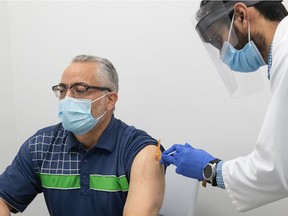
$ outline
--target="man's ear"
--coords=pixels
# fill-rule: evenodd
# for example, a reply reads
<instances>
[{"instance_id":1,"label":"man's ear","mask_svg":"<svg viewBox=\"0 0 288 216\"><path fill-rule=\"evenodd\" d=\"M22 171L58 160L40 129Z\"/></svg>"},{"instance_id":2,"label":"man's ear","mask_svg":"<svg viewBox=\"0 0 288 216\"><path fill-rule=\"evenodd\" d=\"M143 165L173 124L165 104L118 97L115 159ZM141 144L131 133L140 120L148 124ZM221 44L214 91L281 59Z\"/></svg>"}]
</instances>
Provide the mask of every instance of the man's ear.
<instances>
[{"instance_id":1,"label":"man's ear","mask_svg":"<svg viewBox=\"0 0 288 216\"><path fill-rule=\"evenodd\" d=\"M110 94L109 92L108 98L107 111L109 111L113 110L118 99L118 94L115 92L111 92Z\"/></svg>"},{"instance_id":2,"label":"man's ear","mask_svg":"<svg viewBox=\"0 0 288 216\"><path fill-rule=\"evenodd\" d=\"M239 2L234 5L234 11L235 15L234 20L234 24L237 25L238 29L242 29L244 31L248 31L248 26L249 18L248 7L243 3Z\"/></svg>"}]
</instances>

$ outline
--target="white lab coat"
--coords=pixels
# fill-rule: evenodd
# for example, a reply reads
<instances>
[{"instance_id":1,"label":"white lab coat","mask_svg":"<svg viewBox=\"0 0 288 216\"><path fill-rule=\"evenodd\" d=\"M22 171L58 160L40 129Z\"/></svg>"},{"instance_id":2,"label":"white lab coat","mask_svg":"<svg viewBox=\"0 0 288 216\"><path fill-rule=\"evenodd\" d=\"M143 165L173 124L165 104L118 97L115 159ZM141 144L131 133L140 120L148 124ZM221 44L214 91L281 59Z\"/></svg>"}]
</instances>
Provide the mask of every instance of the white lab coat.
<instances>
[{"instance_id":1,"label":"white lab coat","mask_svg":"<svg viewBox=\"0 0 288 216\"><path fill-rule=\"evenodd\" d=\"M272 95L270 103L260 132L255 150L247 156L224 162L222 169L223 179L228 193L233 203L238 211L246 211L272 202L288 196L288 16L281 21L276 30L273 40L271 78L270 82Z\"/></svg>"}]
</instances>

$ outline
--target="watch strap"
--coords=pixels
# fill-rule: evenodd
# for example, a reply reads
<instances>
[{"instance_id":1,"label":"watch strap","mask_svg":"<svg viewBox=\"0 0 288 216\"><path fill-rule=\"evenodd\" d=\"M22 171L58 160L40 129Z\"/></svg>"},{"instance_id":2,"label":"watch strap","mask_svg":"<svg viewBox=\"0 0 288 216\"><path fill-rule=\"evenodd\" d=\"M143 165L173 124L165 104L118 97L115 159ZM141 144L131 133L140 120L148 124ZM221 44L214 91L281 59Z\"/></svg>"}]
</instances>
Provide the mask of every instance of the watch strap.
<instances>
[{"instance_id":1,"label":"watch strap","mask_svg":"<svg viewBox=\"0 0 288 216\"><path fill-rule=\"evenodd\" d=\"M213 164L214 169L215 173L215 174L212 180L211 185L214 186L218 186L217 183L216 177L217 175L217 165L221 160L217 158L209 162L209 163Z\"/></svg>"}]
</instances>

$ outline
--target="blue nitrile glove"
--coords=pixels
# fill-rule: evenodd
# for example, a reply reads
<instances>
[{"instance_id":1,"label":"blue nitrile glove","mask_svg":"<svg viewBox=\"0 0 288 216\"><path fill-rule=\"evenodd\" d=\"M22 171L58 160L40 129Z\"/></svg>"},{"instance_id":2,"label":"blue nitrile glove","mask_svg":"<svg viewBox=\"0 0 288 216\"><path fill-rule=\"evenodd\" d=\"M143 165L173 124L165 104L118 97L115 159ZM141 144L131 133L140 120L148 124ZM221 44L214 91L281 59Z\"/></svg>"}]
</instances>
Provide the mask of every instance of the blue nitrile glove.
<instances>
[{"instance_id":1,"label":"blue nitrile glove","mask_svg":"<svg viewBox=\"0 0 288 216\"><path fill-rule=\"evenodd\" d=\"M197 179L200 181L204 180L203 179L203 170L206 164L215 159L214 157L205 151L200 149L193 148L193 147L186 143L185 145L175 144L167 150L162 153L162 156L160 162L162 164L168 165L173 164L177 167L176 169L176 173L192 178ZM175 153L170 155L168 154L172 152L175 151Z\"/></svg>"}]
</instances>

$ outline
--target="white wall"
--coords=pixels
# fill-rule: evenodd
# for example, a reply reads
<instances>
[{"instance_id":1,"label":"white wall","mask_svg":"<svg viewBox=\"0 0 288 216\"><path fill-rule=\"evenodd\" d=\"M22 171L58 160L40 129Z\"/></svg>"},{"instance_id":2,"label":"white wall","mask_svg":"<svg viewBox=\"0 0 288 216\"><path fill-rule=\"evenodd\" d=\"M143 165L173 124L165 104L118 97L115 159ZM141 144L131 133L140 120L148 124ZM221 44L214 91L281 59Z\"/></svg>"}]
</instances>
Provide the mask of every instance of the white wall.
<instances>
[{"instance_id":1,"label":"white wall","mask_svg":"<svg viewBox=\"0 0 288 216\"><path fill-rule=\"evenodd\" d=\"M0 68L1 74L0 85L2 90L0 92L1 103L0 116L1 121L0 126L0 135L1 145L0 156L1 160L0 167L0 171L10 164L10 160L14 155L17 149L15 143L16 143L15 134L14 127L15 129L15 116L13 99L14 97L14 90L11 66L11 52L9 40L9 25L7 9L7 4L4 2L0 2L0 48Z\"/></svg>"},{"instance_id":2,"label":"white wall","mask_svg":"<svg viewBox=\"0 0 288 216\"><path fill-rule=\"evenodd\" d=\"M160 138L166 148L175 143L183 143L188 142L199 148L205 149L214 155L225 160L247 154L254 148L270 96L268 88L251 96L240 99L231 99L201 43L190 20L199 5L199 1L108 1L88 1L84 2L54 1L18 1L0 2L0 68L2 89L1 94L1 112L0 135L1 147L0 153L1 161L0 167L1 171L10 163L20 145L38 129L57 122L57 99L51 91L51 86L58 83L63 70L74 56L80 54L92 54L110 59L118 71L120 79L119 101L114 115L127 123L145 130L156 138ZM225 216L238 215L225 191L211 187L204 189L200 186L196 207L192 201L196 199L198 183L193 180L179 176L174 173L174 167L169 166L167 176L168 185L162 214L174 216L195 215L199 216L218 215ZM269 215L277 213L283 216L287 199L240 215ZM38 196L23 215L48 215L42 196Z\"/></svg>"}]
</instances>

